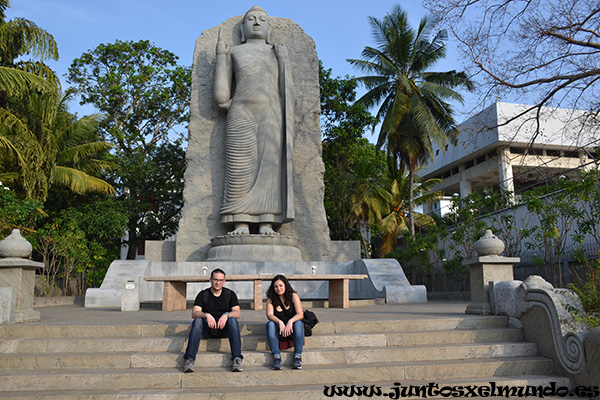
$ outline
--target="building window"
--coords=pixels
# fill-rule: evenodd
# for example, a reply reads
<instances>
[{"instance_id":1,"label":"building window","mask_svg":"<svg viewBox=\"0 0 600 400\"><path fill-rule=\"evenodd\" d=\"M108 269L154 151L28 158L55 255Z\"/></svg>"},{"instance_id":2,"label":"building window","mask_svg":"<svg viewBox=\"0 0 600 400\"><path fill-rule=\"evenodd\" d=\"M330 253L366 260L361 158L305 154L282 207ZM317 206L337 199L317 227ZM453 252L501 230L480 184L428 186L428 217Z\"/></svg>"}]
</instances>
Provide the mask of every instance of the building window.
<instances>
[{"instance_id":1,"label":"building window","mask_svg":"<svg viewBox=\"0 0 600 400\"><path fill-rule=\"evenodd\" d=\"M561 151L559 150L547 150L547 156L556 157L560 157L561 155Z\"/></svg>"}]
</instances>

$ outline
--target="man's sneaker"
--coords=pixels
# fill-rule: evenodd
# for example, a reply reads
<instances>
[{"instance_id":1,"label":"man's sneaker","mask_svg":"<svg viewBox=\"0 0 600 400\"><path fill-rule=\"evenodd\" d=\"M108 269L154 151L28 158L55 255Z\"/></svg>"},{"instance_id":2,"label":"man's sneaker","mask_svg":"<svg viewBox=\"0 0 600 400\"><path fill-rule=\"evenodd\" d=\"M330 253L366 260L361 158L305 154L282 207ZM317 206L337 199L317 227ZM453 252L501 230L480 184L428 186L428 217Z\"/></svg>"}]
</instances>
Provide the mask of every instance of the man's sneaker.
<instances>
[{"instance_id":1,"label":"man's sneaker","mask_svg":"<svg viewBox=\"0 0 600 400\"><path fill-rule=\"evenodd\" d=\"M235 372L240 372L243 370L243 366L242 359L238 357L237 357L233 359L232 371Z\"/></svg>"},{"instance_id":2,"label":"man's sneaker","mask_svg":"<svg viewBox=\"0 0 600 400\"><path fill-rule=\"evenodd\" d=\"M187 373L189 372L193 372L194 370L194 360L190 359L186 359L184 363L183 372Z\"/></svg>"},{"instance_id":3,"label":"man's sneaker","mask_svg":"<svg viewBox=\"0 0 600 400\"><path fill-rule=\"evenodd\" d=\"M281 370L282 368L282 362L281 357L274 357L273 360L273 364L272 369L275 370Z\"/></svg>"},{"instance_id":4,"label":"man's sneaker","mask_svg":"<svg viewBox=\"0 0 600 400\"><path fill-rule=\"evenodd\" d=\"M294 359L292 366L293 369L302 369L302 363L301 356L295 356Z\"/></svg>"}]
</instances>

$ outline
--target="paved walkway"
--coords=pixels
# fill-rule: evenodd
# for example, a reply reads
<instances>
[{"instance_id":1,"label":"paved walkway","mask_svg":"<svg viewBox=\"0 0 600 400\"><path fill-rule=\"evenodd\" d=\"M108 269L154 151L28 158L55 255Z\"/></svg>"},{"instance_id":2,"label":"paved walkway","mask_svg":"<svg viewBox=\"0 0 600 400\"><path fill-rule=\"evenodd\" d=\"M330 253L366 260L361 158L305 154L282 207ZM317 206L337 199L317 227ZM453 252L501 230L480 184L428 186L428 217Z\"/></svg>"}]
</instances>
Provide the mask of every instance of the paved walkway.
<instances>
[{"instance_id":1,"label":"paved walkway","mask_svg":"<svg viewBox=\"0 0 600 400\"><path fill-rule=\"evenodd\" d=\"M168 312L155 309L142 309L136 312L123 312L118 309L101 309L87 308L77 305L61 305L34 308L41 313L41 321L27 324L31 325L103 325L186 324L191 322L191 309L184 311L172 311ZM390 304L353 307L347 309L311 308L321 321L408 320L434 318L463 317L468 302L436 301L425 303ZM241 323L266 322L265 311L242 310Z\"/></svg>"}]
</instances>

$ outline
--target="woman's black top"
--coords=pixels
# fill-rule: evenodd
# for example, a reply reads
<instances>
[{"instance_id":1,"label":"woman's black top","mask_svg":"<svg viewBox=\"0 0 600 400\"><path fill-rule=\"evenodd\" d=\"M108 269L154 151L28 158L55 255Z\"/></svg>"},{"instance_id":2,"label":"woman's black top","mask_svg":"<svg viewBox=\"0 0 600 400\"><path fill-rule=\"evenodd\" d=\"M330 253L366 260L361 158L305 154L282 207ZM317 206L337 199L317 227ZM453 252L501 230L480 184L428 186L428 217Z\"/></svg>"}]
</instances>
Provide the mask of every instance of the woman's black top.
<instances>
[{"instance_id":1,"label":"woman's black top","mask_svg":"<svg viewBox=\"0 0 600 400\"><path fill-rule=\"evenodd\" d=\"M290 306L287 310L281 304L282 311L278 311L276 307L274 310L274 315L285 324L287 324L289 320L293 318L296 314L295 308L293 302L292 302Z\"/></svg>"}]
</instances>

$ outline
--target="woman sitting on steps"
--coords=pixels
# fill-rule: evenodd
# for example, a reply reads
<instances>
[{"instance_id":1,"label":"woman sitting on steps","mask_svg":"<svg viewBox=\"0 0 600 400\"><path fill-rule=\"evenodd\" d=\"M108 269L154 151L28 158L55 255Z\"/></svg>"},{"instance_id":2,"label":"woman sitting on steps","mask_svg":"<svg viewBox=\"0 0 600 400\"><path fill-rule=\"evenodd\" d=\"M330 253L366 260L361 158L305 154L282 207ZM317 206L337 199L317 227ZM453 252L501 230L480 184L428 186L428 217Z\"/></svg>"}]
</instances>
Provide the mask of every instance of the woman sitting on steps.
<instances>
[{"instance_id":1,"label":"woman sitting on steps","mask_svg":"<svg viewBox=\"0 0 600 400\"><path fill-rule=\"evenodd\" d=\"M305 334L303 320L303 308L298 294L294 291L289 282L283 275L277 275L272 279L271 284L267 292L267 298L266 315L269 321L267 323L267 335L268 341L273 357L273 370L281 370L281 358L280 339L293 339L294 351L293 369L302 369L302 361L301 357L303 348Z\"/></svg>"}]
</instances>

